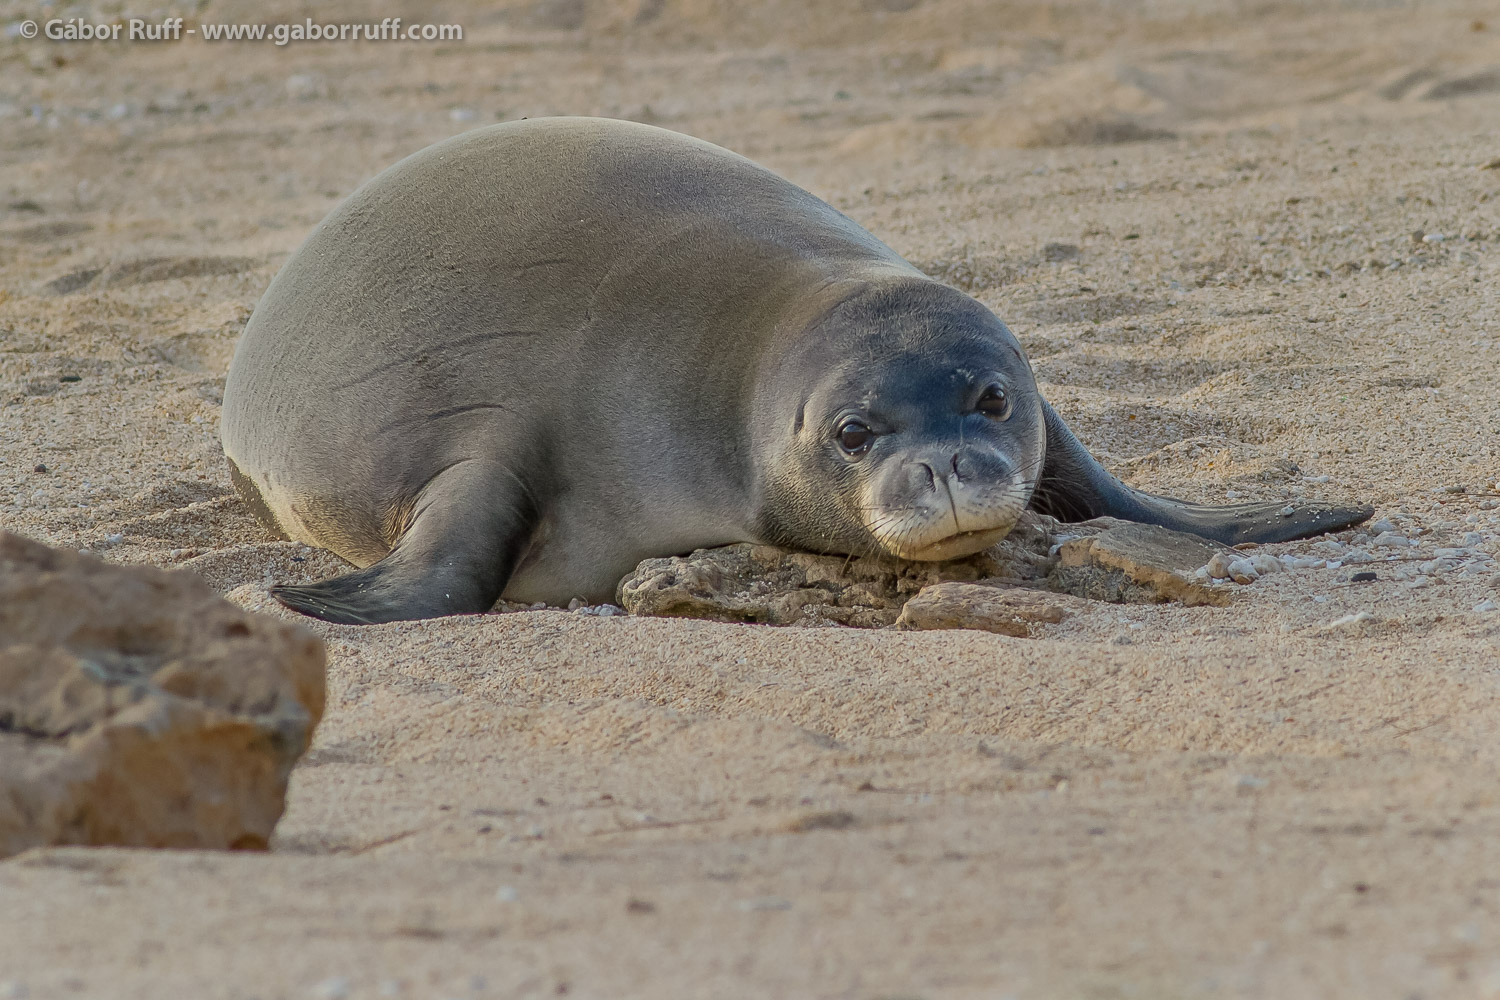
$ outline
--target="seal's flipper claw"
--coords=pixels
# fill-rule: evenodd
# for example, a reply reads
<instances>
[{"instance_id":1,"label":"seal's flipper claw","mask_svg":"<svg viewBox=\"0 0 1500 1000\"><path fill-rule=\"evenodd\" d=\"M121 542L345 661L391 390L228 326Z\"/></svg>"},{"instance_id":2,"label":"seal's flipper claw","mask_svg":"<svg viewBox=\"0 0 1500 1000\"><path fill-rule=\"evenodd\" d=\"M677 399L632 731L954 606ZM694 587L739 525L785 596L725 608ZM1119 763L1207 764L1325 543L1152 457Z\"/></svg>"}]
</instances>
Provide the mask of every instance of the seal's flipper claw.
<instances>
[{"instance_id":1,"label":"seal's flipper claw","mask_svg":"<svg viewBox=\"0 0 1500 1000\"><path fill-rule=\"evenodd\" d=\"M270 587L270 595L283 605L302 614L340 624L376 624L425 616L413 614L410 605L410 594L394 593L389 585L380 586L380 563L368 569L315 584Z\"/></svg>"},{"instance_id":2,"label":"seal's flipper claw","mask_svg":"<svg viewBox=\"0 0 1500 1000\"><path fill-rule=\"evenodd\" d=\"M499 595L477 585L477 581L447 578L448 574L430 572L436 567L412 558L398 549L385 559L363 570L315 584L273 586L269 592L278 602L300 613L339 624L373 624L465 614L483 613L492 607Z\"/></svg>"}]
</instances>

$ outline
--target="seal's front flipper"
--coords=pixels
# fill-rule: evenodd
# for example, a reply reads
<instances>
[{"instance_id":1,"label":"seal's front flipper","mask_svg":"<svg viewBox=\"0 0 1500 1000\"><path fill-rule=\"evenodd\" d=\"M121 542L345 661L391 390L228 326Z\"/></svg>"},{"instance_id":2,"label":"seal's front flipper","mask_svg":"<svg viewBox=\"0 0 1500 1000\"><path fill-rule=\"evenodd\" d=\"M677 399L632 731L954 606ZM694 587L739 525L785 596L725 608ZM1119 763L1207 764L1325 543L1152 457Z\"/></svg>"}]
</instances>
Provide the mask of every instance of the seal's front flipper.
<instances>
[{"instance_id":1,"label":"seal's front flipper","mask_svg":"<svg viewBox=\"0 0 1500 1000\"><path fill-rule=\"evenodd\" d=\"M421 493L411 525L387 556L365 569L317 584L271 587L271 596L295 611L338 624L370 624L487 612L499 598L523 550L533 522L520 482L506 470L480 460L465 460L437 475Z\"/></svg>"},{"instance_id":2,"label":"seal's front flipper","mask_svg":"<svg viewBox=\"0 0 1500 1000\"><path fill-rule=\"evenodd\" d=\"M1152 495L1130 488L1106 472L1070 431L1049 404L1043 403L1047 434L1045 463L1031 503L1033 509L1063 521L1075 521L1104 516L1159 525L1209 538L1231 545L1247 542L1276 542L1309 537L1350 527L1373 517L1373 508L1364 505L1344 507L1319 503L1257 503L1226 506L1199 505Z\"/></svg>"}]
</instances>

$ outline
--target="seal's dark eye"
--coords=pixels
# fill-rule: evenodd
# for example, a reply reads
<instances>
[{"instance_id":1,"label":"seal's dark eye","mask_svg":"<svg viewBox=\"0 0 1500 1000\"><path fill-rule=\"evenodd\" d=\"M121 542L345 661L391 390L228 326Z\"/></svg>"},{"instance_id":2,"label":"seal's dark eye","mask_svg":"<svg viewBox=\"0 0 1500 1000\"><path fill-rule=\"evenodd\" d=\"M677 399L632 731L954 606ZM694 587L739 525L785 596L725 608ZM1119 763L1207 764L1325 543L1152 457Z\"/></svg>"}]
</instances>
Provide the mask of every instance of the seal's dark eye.
<instances>
[{"instance_id":1,"label":"seal's dark eye","mask_svg":"<svg viewBox=\"0 0 1500 1000\"><path fill-rule=\"evenodd\" d=\"M866 425L856 420L851 420L840 426L837 436L839 445L846 453L853 455L861 454L869 448L875 436L874 432Z\"/></svg>"},{"instance_id":2,"label":"seal's dark eye","mask_svg":"<svg viewBox=\"0 0 1500 1000\"><path fill-rule=\"evenodd\" d=\"M998 386L992 385L985 390L976 404L977 410L987 416L1001 420L1007 419L1011 414L1011 404L1003 390Z\"/></svg>"}]
</instances>

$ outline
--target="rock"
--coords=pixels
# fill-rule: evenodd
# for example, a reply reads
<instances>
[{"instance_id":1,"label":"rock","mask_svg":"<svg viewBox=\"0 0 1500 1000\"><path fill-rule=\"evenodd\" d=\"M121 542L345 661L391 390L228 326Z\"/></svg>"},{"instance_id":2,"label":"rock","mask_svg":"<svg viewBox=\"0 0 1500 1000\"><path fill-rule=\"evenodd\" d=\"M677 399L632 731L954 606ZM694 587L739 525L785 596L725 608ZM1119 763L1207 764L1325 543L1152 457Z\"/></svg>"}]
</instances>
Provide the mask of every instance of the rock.
<instances>
[{"instance_id":1,"label":"rock","mask_svg":"<svg viewBox=\"0 0 1500 1000\"><path fill-rule=\"evenodd\" d=\"M1412 540L1394 531L1385 531L1376 536L1372 543L1376 547L1403 548L1418 544Z\"/></svg>"},{"instance_id":2,"label":"rock","mask_svg":"<svg viewBox=\"0 0 1500 1000\"><path fill-rule=\"evenodd\" d=\"M1078 598L1012 587L1000 587L975 583L945 582L926 587L906 602L896 623L899 628L926 630L935 629L971 629L1024 638L1037 634L1041 625L1060 623L1068 613L1061 602L1085 603Z\"/></svg>"},{"instance_id":3,"label":"rock","mask_svg":"<svg viewBox=\"0 0 1500 1000\"><path fill-rule=\"evenodd\" d=\"M1103 518L1084 523L1103 531L1064 542L1059 549L1060 565L1049 578L1053 589L1089 598L1120 603L1161 603L1176 601L1192 606L1222 606L1228 603L1228 594L1195 578L1195 571L1218 556L1233 552L1216 542L1157 526Z\"/></svg>"},{"instance_id":4,"label":"rock","mask_svg":"<svg viewBox=\"0 0 1500 1000\"><path fill-rule=\"evenodd\" d=\"M694 551L690 556L645 560L617 587L617 602L631 614L699 618L728 622L885 627L897 623L907 602L921 590L942 583L980 583L990 586L1018 586L1116 603L1161 603L1175 600L1190 604L1224 605L1229 595L1195 573L1214 557L1235 559L1237 554L1216 543L1163 528L1104 518L1066 525L1044 516L1027 515L1002 543L972 557L943 563L915 563L886 559L820 555L746 544Z\"/></svg>"},{"instance_id":5,"label":"rock","mask_svg":"<svg viewBox=\"0 0 1500 1000\"><path fill-rule=\"evenodd\" d=\"M631 614L777 624L839 624L860 627L882 627L894 624L907 600L923 588L939 582L991 579L1004 584L1045 580L1056 559L1050 552L1053 525L1050 517L1024 520L1003 542L975 556L943 563L904 562L892 559L820 555L766 546L743 544L695 551L690 556L644 560L617 588L617 603Z\"/></svg>"},{"instance_id":6,"label":"rock","mask_svg":"<svg viewBox=\"0 0 1500 1000\"><path fill-rule=\"evenodd\" d=\"M1057 242L1049 242L1043 246L1043 258L1048 262L1060 262L1078 259L1081 255L1081 250L1077 245Z\"/></svg>"},{"instance_id":7,"label":"rock","mask_svg":"<svg viewBox=\"0 0 1500 1000\"><path fill-rule=\"evenodd\" d=\"M328 85L323 78L315 74L298 73L287 77L284 83L286 95L294 100L305 101L327 97L329 92Z\"/></svg>"},{"instance_id":8,"label":"rock","mask_svg":"<svg viewBox=\"0 0 1500 1000\"><path fill-rule=\"evenodd\" d=\"M1249 556L1249 562L1258 575L1263 576L1280 571L1283 567L1281 560L1275 556L1268 553L1260 552Z\"/></svg>"},{"instance_id":9,"label":"rock","mask_svg":"<svg viewBox=\"0 0 1500 1000\"><path fill-rule=\"evenodd\" d=\"M1214 553L1204 568L1208 576L1214 579L1230 579L1229 565L1237 560L1231 549Z\"/></svg>"},{"instance_id":10,"label":"rock","mask_svg":"<svg viewBox=\"0 0 1500 1000\"><path fill-rule=\"evenodd\" d=\"M108 564L89 556L56 550L9 533L0 533L0 857L45 844L264 849L283 810L287 779L323 712L325 655L321 640L302 628L231 606L190 573Z\"/></svg>"},{"instance_id":11,"label":"rock","mask_svg":"<svg viewBox=\"0 0 1500 1000\"><path fill-rule=\"evenodd\" d=\"M1252 561L1247 558L1238 558L1231 561L1228 566L1228 572L1231 579L1236 583L1244 585L1252 583L1259 578L1260 573Z\"/></svg>"}]
</instances>

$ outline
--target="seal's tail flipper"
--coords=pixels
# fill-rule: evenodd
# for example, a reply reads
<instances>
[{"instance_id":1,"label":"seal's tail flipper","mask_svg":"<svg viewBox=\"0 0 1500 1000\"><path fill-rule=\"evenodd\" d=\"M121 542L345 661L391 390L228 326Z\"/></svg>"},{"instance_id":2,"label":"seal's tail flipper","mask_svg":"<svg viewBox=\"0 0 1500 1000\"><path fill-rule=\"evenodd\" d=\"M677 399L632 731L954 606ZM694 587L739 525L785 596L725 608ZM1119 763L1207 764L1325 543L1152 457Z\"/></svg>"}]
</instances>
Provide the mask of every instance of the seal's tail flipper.
<instances>
[{"instance_id":1,"label":"seal's tail flipper","mask_svg":"<svg viewBox=\"0 0 1500 1000\"><path fill-rule=\"evenodd\" d=\"M370 624L487 612L500 597L529 535L531 521L519 481L506 471L475 459L450 466L423 489L412 524L387 556L365 569L313 585L273 586L269 592L277 601L300 613L341 624Z\"/></svg>"},{"instance_id":2,"label":"seal's tail flipper","mask_svg":"<svg viewBox=\"0 0 1500 1000\"><path fill-rule=\"evenodd\" d=\"M1336 531L1359 524L1373 516L1373 508L1362 505L1346 507L1313 502L1283 503L1256 503L1225 506L1200 505L1156 496L1132 489L1113 477L1093 458L1046 402L1043 403L1047 432L1045 464L1032 501L1032 509L1068 522L1103 516L1158 525L1216 540L1226 544L1286 541Z\"/></svg>"}]
</instances>

